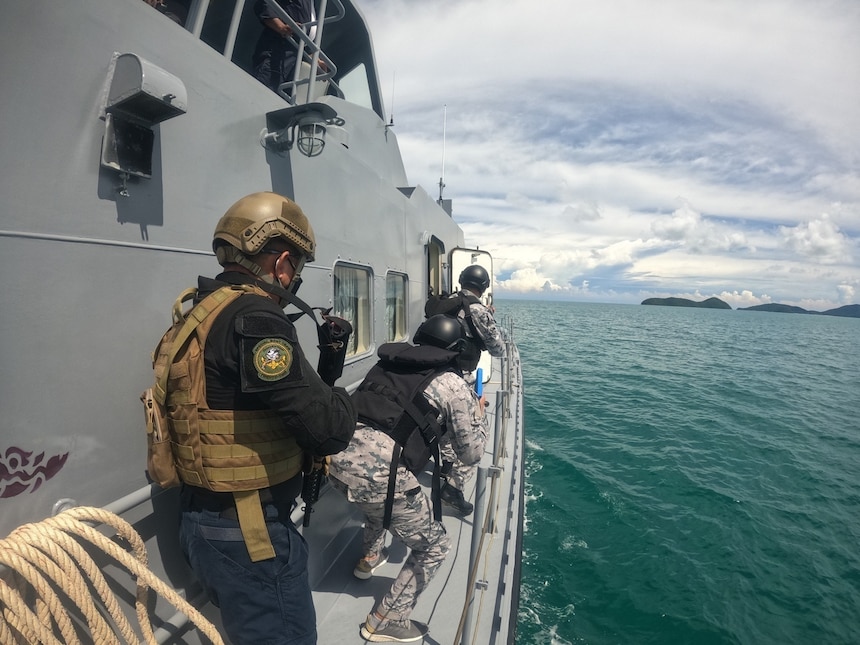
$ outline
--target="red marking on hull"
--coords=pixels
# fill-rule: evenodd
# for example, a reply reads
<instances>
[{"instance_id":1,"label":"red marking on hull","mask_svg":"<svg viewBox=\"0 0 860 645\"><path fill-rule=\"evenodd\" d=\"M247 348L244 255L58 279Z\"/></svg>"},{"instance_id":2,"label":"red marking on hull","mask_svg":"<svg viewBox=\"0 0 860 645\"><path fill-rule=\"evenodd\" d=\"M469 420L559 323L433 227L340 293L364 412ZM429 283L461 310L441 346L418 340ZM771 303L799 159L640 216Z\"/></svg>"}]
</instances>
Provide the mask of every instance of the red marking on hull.
<instances>
[{"instance_id":1,"label":"red marking on hull","mask_svg":"<svg viewBox=\"0 0 860 645\"><path fill-rule=\"evenodd\" d=\"M46 459L44 451L33 457L33 451L27 451L14 446L7 448L4 454L0 455L0 498L11 498L26 492L32 493L38 489L42 483L52 478L62 469L68 457L68 453L52 456Z\"/></svg>"}]
</instances>

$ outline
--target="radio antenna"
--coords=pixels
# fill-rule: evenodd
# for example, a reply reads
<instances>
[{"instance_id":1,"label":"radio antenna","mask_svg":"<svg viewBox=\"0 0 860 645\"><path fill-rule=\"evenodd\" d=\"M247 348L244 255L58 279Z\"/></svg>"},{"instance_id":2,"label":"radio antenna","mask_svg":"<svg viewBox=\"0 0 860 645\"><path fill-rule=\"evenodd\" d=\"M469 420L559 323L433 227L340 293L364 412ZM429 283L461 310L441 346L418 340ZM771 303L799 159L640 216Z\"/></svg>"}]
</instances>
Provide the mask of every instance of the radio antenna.
<instances>
[{"instance_id":1,"label":"radio antenna","mask_svg":"<svg viewBox=\"0 0 860 645\"><path fill-rule=\"evenodd\" d=\"M443 198L443 190L445 187L444 180L445 154L446 136L447 114L447 103L443 107L443 120L442 155L442 161L440 178L439 183L439 196L438 203L442 204Z\"/></svg>"},{"instance_id":2,"label":"radio antenna","mask_svg":"<svg viewBox=\"0 0 860 645\"><path fill-rule=\"evenodd\" d=\"M394 101L395 91L396 71L392 73L392 80L391 101L390 120L388 126L393 128L394 124L394 120L393 116L394 112Z\"/></svg>"}]
</instances>

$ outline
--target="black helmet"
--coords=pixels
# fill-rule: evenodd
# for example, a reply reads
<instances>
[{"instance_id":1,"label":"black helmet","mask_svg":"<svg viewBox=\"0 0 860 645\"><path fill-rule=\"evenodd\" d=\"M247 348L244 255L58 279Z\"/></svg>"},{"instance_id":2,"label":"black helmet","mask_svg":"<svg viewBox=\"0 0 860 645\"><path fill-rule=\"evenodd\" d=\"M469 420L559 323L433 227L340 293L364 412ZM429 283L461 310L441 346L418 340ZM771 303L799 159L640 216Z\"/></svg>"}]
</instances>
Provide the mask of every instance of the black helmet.
<instances>
[{"instance_id":1,"label":"black helmet","mask_svg":"<svg viewBox=\"0 0 860 645\"><path fill-rule=\"evenodd\" d=\"M459 277L459 282L462 288L468 286L476 288L482 292L486 290L490 285L490 276L485 268L477 264L473 264L465 268L461 273Z\"/></svg>"},{"instance_id":2,"label":"black helmet","mask_svg":"<svg viewBox=\"0 0 860 645\"><path fill-rule=\"evenodd\" d=\"M460 352L463 348L465 341L462 327L458 319L443 314L439 314L431 317L420 325L413 338L413 343L417 345L430 345L451 351Z\"/></svg>"}]
</instances>

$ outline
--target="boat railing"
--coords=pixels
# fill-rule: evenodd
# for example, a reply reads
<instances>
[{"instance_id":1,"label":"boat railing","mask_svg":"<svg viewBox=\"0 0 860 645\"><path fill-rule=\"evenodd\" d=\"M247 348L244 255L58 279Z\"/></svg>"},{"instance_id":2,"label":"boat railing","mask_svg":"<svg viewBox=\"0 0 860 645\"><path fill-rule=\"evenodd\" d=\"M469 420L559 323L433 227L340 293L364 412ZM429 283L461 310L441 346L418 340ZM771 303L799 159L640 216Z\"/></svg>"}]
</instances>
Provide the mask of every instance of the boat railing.
<instances>
[{"instance_id":1,"label":"boat railing","mask_svg":"<svg viewBox=\"0 0 860 645\"><path fill-rule=\"evenodd\" d=\"M280 85L277 92L291 104L311 102L316 98L317 92L311 90L319 85L323 94L330 86L336 95L342 97L343 93L333 80L338 68L322 50L321 45L324 25L342 19L347 15L342 0L321 0L317 19L299 26L276 0L267 0L270 9L285 23L291 27L293 39L287 39L297 47L297 60L305 64L296 64L293 79ZM235 3L222 52L225 58L232 59L246 5L253 0L241 0ZM199 0L187 24L187 28L197 39L201 38L211 0ZM326 15L330 1L335 11L330 15ZM315 26L314 38L309 37L305 30L312 31ZM298 93L297 88L307 86L307 92ZM325 70L320 73L320 61L325 65Z\"/></svg>"},{"instance_id":2,"label":"boat railing","mask_svg":"<svg viewBox=\"0 0 860 645\"><path fill-rule=\"evenodd\" d=\"M332 79L337 73L336 65L323 51L321 47L324 25L342 19L346 14L345 9L340 0L330 0L335 7L335 13L330 16L326 15L328 0L321 0L316 20L299 26L276 1L270 0L268 3L273 12L284 22L290 26L293 35L299 39L297 47L297 60L309 65L296 64L293 79L283 83L278 88L278 92L292 104L298 103L300 98L305 99L300 102L310 102L314 100L313 90L318 82L330 85L340 94L339 89ZM299 88L307 85L307 91L300 94ZM305 29L314 33L313 39L306 33Z\"/></svg>"},{"instance_id":3,"label":"boat railing","mask_svg":"<svg viewBox=\"0 0 860 645\"><path fill-rule=\"evenodd\" d=\"M514 371L518 366L518 356L513 341L513 329L511 324L504 332L506 351L501 359L500 386L495 393L492 457L488 465L480 464L476 475L473 531L470 550L469 571L465 600L454 644L469 645L475 642L474 633L478 630L473 626L479 621L483 594L488 588L488 581L479 578L479 568L488 555L498 532L499 492L502 483L501 477L506 467L509 455L506 448L511 415L511 400L519 405L519 397L511 397L512 391L521 385L514 378Z\"/></svg>"}]
</instances>

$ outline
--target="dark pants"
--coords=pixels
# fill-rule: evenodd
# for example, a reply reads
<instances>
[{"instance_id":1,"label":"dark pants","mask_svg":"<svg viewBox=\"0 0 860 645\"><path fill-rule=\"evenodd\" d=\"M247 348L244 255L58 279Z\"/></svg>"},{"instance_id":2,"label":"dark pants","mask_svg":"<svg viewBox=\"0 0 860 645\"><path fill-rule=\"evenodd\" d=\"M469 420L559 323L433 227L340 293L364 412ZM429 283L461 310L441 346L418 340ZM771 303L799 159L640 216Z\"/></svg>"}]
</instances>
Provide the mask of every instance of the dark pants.
<instances>
[{"instance_id":1,"label":"dark pants","mask_svg":"<svg viewBox=\"0 0 860 645\"><path fill-rule=\"evenodd\" d=\"M280 84L293 80L297 58L297 53L294 49L281 46L264 52L254 61L254 75L259 81L275 91Z\"/></svg>"},{"instance_id":2,"label":"dark pants","mask_svg":"<svg viewBox=\"0 0 860 645\"><path fill-rule=\"evenodd\" d=\"M264 506L269 533L276 553L276 558L258 562L251 562L237 522L211 510L183 510L179 537L185 555L212 602L221 609L222 622L232 645L314 645L317 640L315 612L307 573L307 544L287 516L279 521L277 508L270 503Z\"/></svg>"}]
</instances>

